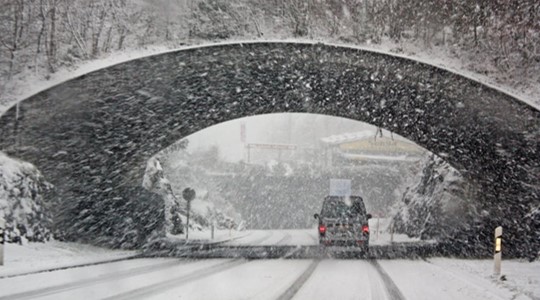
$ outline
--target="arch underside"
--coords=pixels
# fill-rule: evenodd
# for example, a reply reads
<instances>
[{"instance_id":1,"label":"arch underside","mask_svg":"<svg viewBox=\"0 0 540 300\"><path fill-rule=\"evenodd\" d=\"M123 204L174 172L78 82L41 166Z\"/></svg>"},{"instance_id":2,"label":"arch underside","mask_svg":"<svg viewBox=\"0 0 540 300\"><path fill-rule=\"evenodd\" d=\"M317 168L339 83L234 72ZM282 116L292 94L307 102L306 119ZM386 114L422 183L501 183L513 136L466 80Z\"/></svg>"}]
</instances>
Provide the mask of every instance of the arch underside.
<instances>
[{"instance_id":1,"label":"arch underside","mask_svg":"<svg viewBox=\"0 0 540 300\"><path fill-rule=\"evenodd\" d=\"M505 204L524 204L523 215L531 205L538 205L538 174L540 162L540 112L516 99L453 73L410 60L354 49L316 44L257 43L216 46L186 50L139 59L90 73L54 87L20 102L20 118L16 123L14 107L0 118L0 150L35 164L57 188L57 196L72 199L101 199L114 196L117 186L140 186L147 159L175 141L204 128L226 121L247 116L272 113L295 112L322 114L348 118L379 126L399 134L442 157L469 179L481 186L483 205L494 214L505 214Z\"/></svg>"}]
</instances>

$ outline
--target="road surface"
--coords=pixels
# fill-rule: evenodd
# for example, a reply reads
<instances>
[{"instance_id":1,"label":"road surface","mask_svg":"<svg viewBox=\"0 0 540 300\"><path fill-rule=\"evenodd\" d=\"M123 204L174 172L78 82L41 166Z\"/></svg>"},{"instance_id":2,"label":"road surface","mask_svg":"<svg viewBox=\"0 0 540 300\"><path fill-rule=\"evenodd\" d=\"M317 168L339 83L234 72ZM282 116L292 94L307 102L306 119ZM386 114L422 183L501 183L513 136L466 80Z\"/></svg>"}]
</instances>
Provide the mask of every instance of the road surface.
<instances>
[{"instance_id":1,"label":"road surface","mask_svg":"<svg viewBox=\"0 0 540 300\"><path fill-rule=\"evenodd\" d=\"M472 279L460 273L423 260L399 260L385 261L363 260L294 260L282 259L266 260L218 259L196 260L169 258L145 258L9 278L0 280L0 299L206 299L439 299L508 299L508 292L480 277Z\"/></svg>"},{"instance_id":2,"label":"road surface","mask_svg":"<svg viewBox=\"0 0 540 300\"><path fill-rule=\"evenodd\" d=\"M225 244L230 245L272 245L295 246L313 246L318 245L318 237L317 228L312 229L288 230L254 230L235 232L231 237L233 240ZM370 241L370 245L388 245L392 242L418 242L419 240L415 238L410 238L402 234L396 234L392 235L388 229L390 220L386 218L373 218L369 220L370 232L371 232Z\"/></svg>"},{"instance_id":3,"label":"road surface","mask_svg":"<svg viewBox=\"0 0 540 300\"><path fill-rule=\"evenodd\" d=\"M0 279L0 300L33 299L281 299L435 299L439 300L454 299L512 299L515 294L483 276L478 276L457 267L454 260L448 259L452 264L439 261L398 259L394 260L358 259L259 259L253 260L242 258L223 259L159 258L139 258L94 265L18 276ZM311 245L317 242L315 230L273 230L248 232L226 243L231 246L248 245ZM518 299L530 299L525 296Z\"/></svg>"}]
</instances>

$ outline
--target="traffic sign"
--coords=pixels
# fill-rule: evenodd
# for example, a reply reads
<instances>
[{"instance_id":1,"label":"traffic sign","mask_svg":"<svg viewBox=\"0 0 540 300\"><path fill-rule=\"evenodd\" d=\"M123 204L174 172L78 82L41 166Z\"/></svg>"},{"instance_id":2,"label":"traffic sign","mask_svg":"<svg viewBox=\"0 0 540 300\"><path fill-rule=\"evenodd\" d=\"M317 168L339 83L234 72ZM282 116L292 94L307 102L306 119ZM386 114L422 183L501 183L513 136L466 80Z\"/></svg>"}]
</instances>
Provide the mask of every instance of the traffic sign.
<instances>
[{"instance_id":1,"label":"traffic sign","mask_svg":"<svg viewBox=\"0 0 540 300\"><path fill-rule=\"evenodd\" d=\"M189 202L190 201L191 201L195 198L196 194L195 190L194 190L190 188L186 188L185 190L184 188L182 195L185 200Z\"/></svg>"},{"instance_id":2,"label":"traffic sign","mask_svg":"<svg viewBox=\"0 0 540 300\"><path fill-rule=\"evenodd\" d=\"M182 193L183 198L187 201L187 211L186 234L186 242L189 238L189 229L190 211L191 201L195 198L196 194L195 190L190 188L185 188Z\"/></svg>"},{"instance_id":3,"label":"traffic sign","mask_svg":"<svg viewBox=\"0 0 540 300\"><path fill-rule=\"evenodd\" d=\"M332 196L350 196L351 194L351 180L349 179L330 179L330 188L329 195Z\"/></svg>"}]
</instances>

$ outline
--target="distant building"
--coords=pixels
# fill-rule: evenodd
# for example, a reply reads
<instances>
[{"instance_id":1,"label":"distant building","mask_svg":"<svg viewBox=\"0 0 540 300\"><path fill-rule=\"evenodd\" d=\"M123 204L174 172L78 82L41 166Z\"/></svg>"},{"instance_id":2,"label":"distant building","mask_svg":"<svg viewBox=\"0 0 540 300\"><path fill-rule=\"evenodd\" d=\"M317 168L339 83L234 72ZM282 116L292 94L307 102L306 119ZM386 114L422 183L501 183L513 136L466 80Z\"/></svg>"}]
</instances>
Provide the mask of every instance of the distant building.
<instances>
[{"instance_id":1,"label":"distant building","mask_svg":"<svg viewBox=\"0 0 540 300\"><path fill-rule=\"evenodd\" d=\"M359 164L376 163L382 164L389 163L414 163L421 159L425 154L426 150L412 142L402 137L394 135L387 131L378 130L375 132L371 130L329 136L320 139L324 150L324 165L329 166L352 165Z\"/></svg>"}]
</instances>

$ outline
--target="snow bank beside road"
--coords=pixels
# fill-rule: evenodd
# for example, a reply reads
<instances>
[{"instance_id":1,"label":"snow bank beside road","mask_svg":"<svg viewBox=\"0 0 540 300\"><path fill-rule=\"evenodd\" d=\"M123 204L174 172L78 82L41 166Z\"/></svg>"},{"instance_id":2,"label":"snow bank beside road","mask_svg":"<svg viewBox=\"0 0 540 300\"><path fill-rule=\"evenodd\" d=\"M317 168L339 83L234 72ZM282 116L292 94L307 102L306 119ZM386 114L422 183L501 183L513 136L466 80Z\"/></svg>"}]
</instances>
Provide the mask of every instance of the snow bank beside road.
<instances>
[{"instance_id":1,"label":"snow bank beside road","mask_svg":"<svg viewBox=\"0 0 540 300\"><path fill-rule=\"evenodd\" d=\"M45 271L50 269L65 268L72 266L97 263L124 258L137 255L137 251L112 250L83 244L52 241L47 243L29 243L24 245L8 244L4 244L4 266L0 266L0 277L10 276L28 273Z\"/></svg>"},{"instance_id":2,"label":"snow bank beside road","mask_svg":"<svg viewBox=\"0 0 540 300\"><path fill-rule=\"evenodd\" d=\"M514 294L512 299L540 299L540 261L536 261L531 263L520 260L503 260L501 273L506 279L505 281L497 280L492 277L492 273L494 265L492 260L460 260L445 258L433 258L428 260L435 265L456 273L466 273L472 276L485 279L484 280L490 281L495 285L509 290Z\"/></svg>"},{"instance_id":3,"label":"snow bank beside road","mask_svg":"<svg viewBox=\"0 0 540 300\"><path fill-rule=\"evenodd\" d=\"M471 260L444 258L431 258L427 260L384 260L378 261L384 270L393 280L402 293L407 299L426 300L437 299L441 300L452 299L472 300L517 299L521 300L532 299L540 299L540 262L529 263L524 261L515 260L503 261L502 274L506 275L507 281L501 281L492 277L493 267L493 260Z\"/></svg>"}]
</instances>

